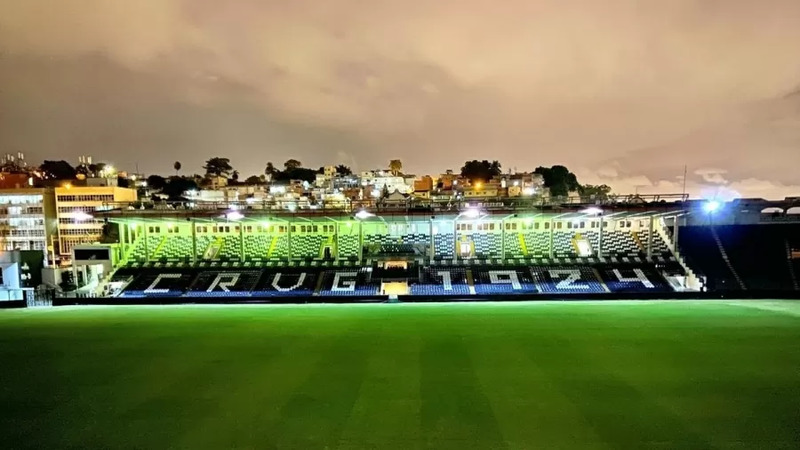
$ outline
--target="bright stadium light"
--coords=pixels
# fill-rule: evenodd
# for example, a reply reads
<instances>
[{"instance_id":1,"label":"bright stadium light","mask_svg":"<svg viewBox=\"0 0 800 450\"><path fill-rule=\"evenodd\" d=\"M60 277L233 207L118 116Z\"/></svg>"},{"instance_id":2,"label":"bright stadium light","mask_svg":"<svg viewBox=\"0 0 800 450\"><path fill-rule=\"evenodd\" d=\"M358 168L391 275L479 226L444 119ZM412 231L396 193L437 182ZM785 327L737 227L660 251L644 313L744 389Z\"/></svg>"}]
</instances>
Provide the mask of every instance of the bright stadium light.
<instances>
[{"instance_id":1,"label":"bright stadium light","mask_svg":"<svg viewBox=\"0 0 800 450\"><path fill-rule=\"evenodd\" d=\"M229 212L224 215L227 220L234 221L244 218L243 214L239 212L234 210Z\"/></svg>"},{"instance_id":2,"label":"bright stadium light","mask_svg":"<svg viewBox=\"0 0 800 450\"><path fill-rule=\"evenodd\" d=\"M715 200L710 200L704 204L703 208L705 212L711 214L717 211L721 206L720 202Z\"/></svg>"},{"instance_id":3,"label":"bright stadium light","mask_svg":"<svg viewBox=\"0 0 800 450\"><path fill-rule=\"evenodd\" d=\"M462 212L462 213L465 217L472 218L477 218L479 217L481 213L479 209L475 208L469 208Z\"/></svg>"},{"instance_id":4,"label":"bright stadium light","mask_svg":"<svg viewBox=\"0 0 800 450\"><path fill-rule=\"evenodd\" d=\"M364 220L366 219L374 216L374 214L362 209L355 214L355 217L360 220Z\"/></svg>"},{"instance_id":5,"label":"bright stadium light","mask_svg":"<svg viewBox=\"0 0 800 450\"><path fill-rule=\"evenodd\" d=\"M93 216L85 212L81 211L80 211L76 213L75 212L74 219L77 221L87 221L93 219Z\"/></svg>"},{"instance_id":6,"label":"bright stadium light","mask_svg":"<svg viewBox=\"0 0 800 450\"><path fill-rule=\"evenodd\" d=\"M602 209L598 207L589 207L581 211L583 214L590 215L599 215L603 213Z\"/></svg>"}]
</instances>

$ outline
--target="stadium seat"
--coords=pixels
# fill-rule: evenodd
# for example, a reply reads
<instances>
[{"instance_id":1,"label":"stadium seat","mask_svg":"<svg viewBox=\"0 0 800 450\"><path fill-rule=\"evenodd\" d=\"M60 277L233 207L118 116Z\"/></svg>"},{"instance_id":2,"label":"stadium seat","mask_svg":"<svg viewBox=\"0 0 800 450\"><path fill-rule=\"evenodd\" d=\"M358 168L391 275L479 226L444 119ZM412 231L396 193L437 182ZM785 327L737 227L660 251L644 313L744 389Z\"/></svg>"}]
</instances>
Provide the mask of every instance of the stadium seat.
<instances>
[{"instance_id":1,"label":"stadium seat","mask_svg":"<svg viewBox=\"0 0 800 450\"><path fill-rule=\"evenodd\" d=\"M467 282L466 273L466 269L462 267L437 267L433 268L424 268L420 270L418 279L410 281L410 294L424 296L457 295L469 295L470 291Z\"/></svg>"},{"instance_id":2,"label":"stadium seat","mask_svg":"<svg viewBox=\"0 0 800 450\"><path fill-rule=\"evenodd\" d=\"M476 294L482 295L495 294L512 294L533 293L537 292L530 271L527 267L506 267L500 268L476 267L471 269L473 276L474 287Z\"/></svg>"}]
</instances>

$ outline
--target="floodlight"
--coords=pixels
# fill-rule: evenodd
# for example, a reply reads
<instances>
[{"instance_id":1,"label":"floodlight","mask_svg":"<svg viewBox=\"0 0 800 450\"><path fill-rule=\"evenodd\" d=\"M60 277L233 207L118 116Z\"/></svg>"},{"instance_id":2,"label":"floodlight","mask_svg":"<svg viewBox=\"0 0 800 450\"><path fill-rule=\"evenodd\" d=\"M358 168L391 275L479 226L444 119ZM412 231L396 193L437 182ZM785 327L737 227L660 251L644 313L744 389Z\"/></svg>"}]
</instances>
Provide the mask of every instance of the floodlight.
<instances>
[{"instance_id":1,"label":"floodlight","mask_svg":"<svg viewBox=\"0 0 800 450\"><path fill-rule=\"evenodd\" d=\"M85 221L93 219L93 216L85 212L81 211L75 213L74 218L77 221Z\"/></svg>"},{"instance_id":2,"label":"floodlight","mask_svg":"<svg viewBox=\"0 0 800 450\"><path fill-rule=\"evenodd\" d=\"M583 214L590 215L599 215L603 213L602 209L598 207L589 207L581 211Z\"/></svg>"},{"instance_id":3,"label":"floodlight","mask_svg":"<svg viewBox=\"0 0 800 450\"><path fill-rule=\"evenodd\" d=\"M228 220L235 221L244 218L243 214L239 212L234 210L229 212L225 214L225 218Z\"/></svg>"},{"instance_id":4,"label":"floodlight","mask_svg":"<svg viewBox=\"0 0 800 450\"><path fill-rule=\"evenodd\" d=\"M374 216L374 214L362 209L355 214L356 219L364 220L366 219Z\"/></svg>"},{"instance_id":5,"label":"floodlight","mask_svg":"<svg viewBox=\"0 0 800 450\"><path fill-rule=\"evenodd\" d=\"M481 214L479 209L475 208L469 208L462 212L462 213L465 217L472 218L478 218Z\"/></svg>"},{"instance_id":6,"label":"floodlight","mask_svg":"<svg viewBox=\"0 0 800 450\"><path fill-rule=\"evenodd\" d=\"M710 200L704 204L703 207L704 211L710 214L716 212L721 206L720 202L715 200Z\"/></svg>"}]
</instances>

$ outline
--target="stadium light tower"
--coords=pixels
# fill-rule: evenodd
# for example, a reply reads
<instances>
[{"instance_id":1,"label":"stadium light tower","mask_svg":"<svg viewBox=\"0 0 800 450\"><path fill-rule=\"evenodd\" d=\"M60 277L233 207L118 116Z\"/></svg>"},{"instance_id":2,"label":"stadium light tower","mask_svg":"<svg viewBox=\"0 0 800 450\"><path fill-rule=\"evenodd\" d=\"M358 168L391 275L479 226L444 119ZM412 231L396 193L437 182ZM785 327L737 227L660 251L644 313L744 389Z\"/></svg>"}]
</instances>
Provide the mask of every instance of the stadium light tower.
<instances>
[{"instance_id":1,"label":"stadium light tower","mask_svg":"<svg viewBox=\"0 0 800 450\"><path fill-rule=\"evenodd\" d=\"M234 210L234 211L227 212L225 215L225 218L230 221L235 221L240 220L245 217L244 216L243 214L238 211Z\"/></svg>"},{"instance_id":2,"label":"stadium light tower","mask_svg":"<svg viewBox=\"0 0 800 450\"><path fill-rule=\"evenodd\" d=\"M720 202L716 200L708 200L703 206L704 211L709 214L712 214L719 210L721 206Z\"/></svg>"},{"instance_id":3,"label":"stadium light tower","mask_svg":"<svg viewBox=\"0 0 800 450\"><path fill-rule=\"evenodd\" d=\"M581 211L583 214L590 215L600 215L604 212L601 208L597 207L589 207Z\"/></svg>"},{"instance_id":4,"label":"stadium light tower","mask_svg":"<svg viewBox=\"0 0 800 450\"><path fill-rule=\"evenodd\" d=\"M358 211L355 215L356 218L360 220L365 220L369 218L374 216L375 215L363 209Z\"/></svg>"},{"instance_id":5,"label":"stadium light tower","mask_svg":"<svg viewBox=\"0 0 800 450\"><path fill-rule=\"evenodd\" d=\"M470 207L462 212L460 215L462 215L468 218L472 218L473 219L477 218L481 215L481 211L477 208L474 207Z\"/></svg>"}]
</instances>

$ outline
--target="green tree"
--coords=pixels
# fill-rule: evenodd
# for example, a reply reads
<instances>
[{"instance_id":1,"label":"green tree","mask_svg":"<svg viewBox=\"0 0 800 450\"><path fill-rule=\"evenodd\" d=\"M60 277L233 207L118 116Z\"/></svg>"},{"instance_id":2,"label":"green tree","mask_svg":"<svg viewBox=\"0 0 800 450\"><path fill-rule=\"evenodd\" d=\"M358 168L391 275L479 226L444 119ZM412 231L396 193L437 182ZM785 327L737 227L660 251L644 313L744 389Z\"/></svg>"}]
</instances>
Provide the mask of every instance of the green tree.
<instances>
[{"instance_id":1,"label":"green tree","mask_svg":"<svg viewBox=\"0 0 800 450\"><path fill-rule=\"evenodd\" d=\"M247 185L257 185L261 183L262 181L260 177L255 175L254 175L247 178L244 183Z\"/></svg>"},{"instance_id":2,"label":"green tree","mask_svg":"<svg viewBox=\"0 0 800 450\"><path fill-rule=\"evenodd\" d=\"M74 179L76 177L77 173L76 169L67 162L63 160L55 161L46 160L40 165L39 170L43 179L66 180Z\"/></svg>"},{"instance_id":3,"label":"green tree","mask_svg":"<svg viewBox=\"0 0 800 450\"><path fill-rule=\"evenodd\" d=\"M612 190L609 186L604 184L600 185L593 185L588 184L584 185L579 185L578 192L583 202L602 201L607 200Z\"/></svg>"},{"instance_id":4,"label":"green tree","mask_svg":"<svg viewBox=\"0 0 800 450\"><path fill-rule=\"evenodd\" d=\"M551 197L564 197L569 195L570 192L579 190L580 185L575 174L569 171L569 169L561 165L555 165L549 168L540 166L535 169L534 173L539 174L543 177L545 187L549 189Z\"/></svg>"},{"instance_id":5,"label":"green tree","mask_svg":"<svg viewBox=\"0 0 800 450\"><path fill-rule=\"evenodd\" d=\"M340 164L336 166L336 173L339 175L343 176L347 176L352 175L352 171L351 168L345 165Z\"/></svg>"},{"instance_id":6,"label":"green tree","mask_svg":"<svg viewBox=\"0 0 800 450\"><path fill-rule=\"evenodd\" d=\"M476 160L467 161L461 169L461 176L467 178L473 183L480 181L485 182L502 173L501 169L501 165L497 160L490 162L487 160L480 161Z\"/></svg>"},{"instance_id":7,"label":"green tree","mask_svg":"<svg viewBox=\"0 0 800 450\"><path fill-rule=\"evenodd\" d=\"M208 160L207 160L203 168L206 172L206 176L210 176L227 177L233 172L233 168L230 164L230 158L214 157Z\"/></svg>"},{"instance_id":8,"label":"green tree","mask_svg":"<svg viewBox=\"0 0 800 450\"><path fill-rule=\"evenodd\" d=\"M389 168L393 175L398 176L401 172L403 167L402 162L401 160L397 159L392 159L389 164Z\"/></svg>"},{"instance_id":9,"label":"green tree","mask_svg":"<svg viewBox=\"0 0 800 450\"><path fill-rule=\"evenodd\" d=\"M299 161L295 159L289 159L284 163L284 167L286 171L291 171L302 167L302 163Z\"/></svg>"},{"instance_id":10,"label":"green tree","mask_svg":"<svg viewBox=\"0 0 800 450\"><path fill-rule=\"evenodd\" d=\"M150 175L146 180L148 187L154 190L158 190L159 191L163 189L167 185L167 181L164 177L157 175Z\"/></svg>"},{"instance_id":11,"label":"green tree","mask_svg":"<svg viewBox=\"0 0 800 450\"><path fill-rule=\"evenodd\" d=\"M173 167L176 173L176 177L177 176L182 167L182 165L179 161L175 161L173 165Z\"/></svg>"}]
</instances>

